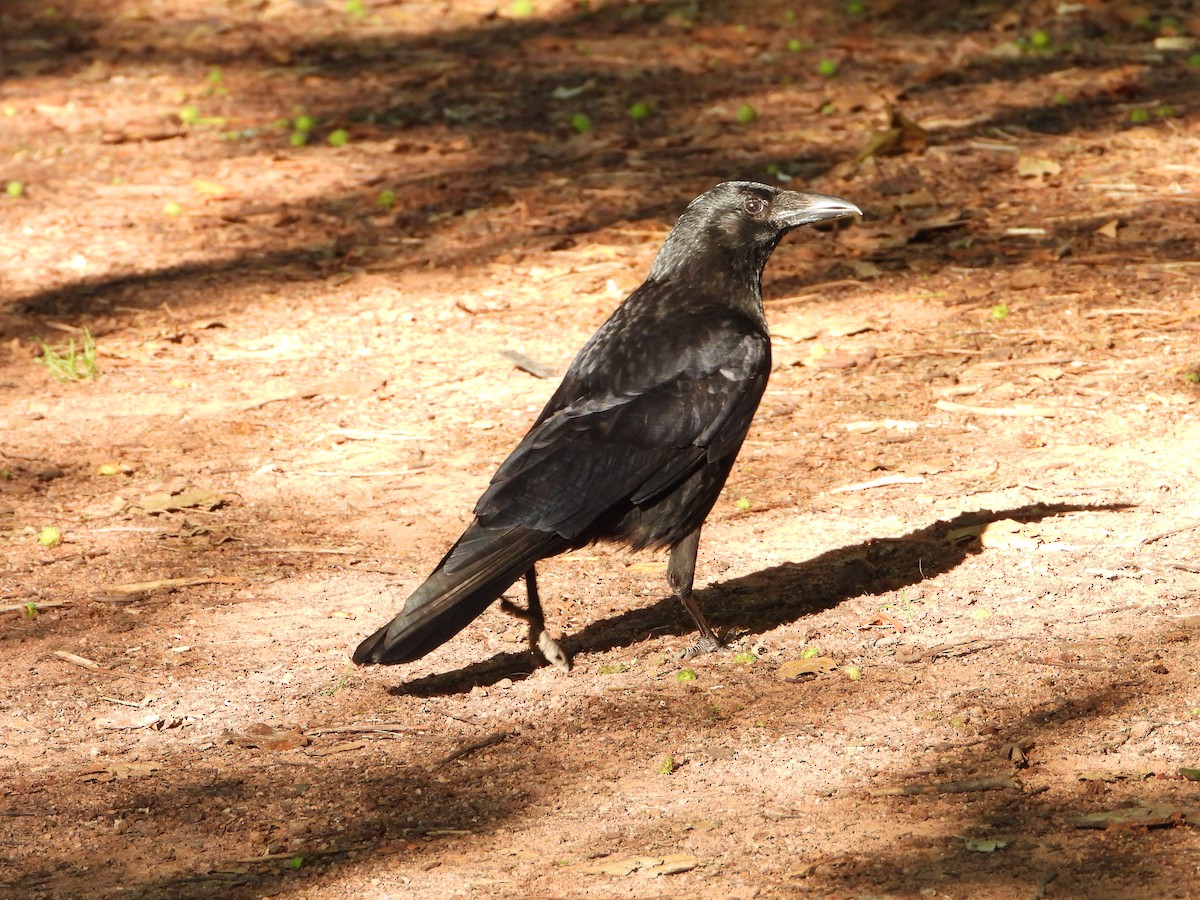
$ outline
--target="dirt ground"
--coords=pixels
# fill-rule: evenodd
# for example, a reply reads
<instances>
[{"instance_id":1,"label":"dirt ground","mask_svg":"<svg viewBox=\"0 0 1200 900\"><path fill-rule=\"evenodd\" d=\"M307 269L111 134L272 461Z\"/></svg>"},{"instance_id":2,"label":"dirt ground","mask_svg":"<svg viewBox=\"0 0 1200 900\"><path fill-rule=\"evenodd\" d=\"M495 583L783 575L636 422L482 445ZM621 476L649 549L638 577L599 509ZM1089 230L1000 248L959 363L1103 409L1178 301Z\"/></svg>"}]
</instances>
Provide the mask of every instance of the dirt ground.
<instances>
[{"instance_id":1,"label":"dirt ground","mask_svg":"<svg viewBox=\"0 0 1200 900\"><path fill-rule=\"evenodd\" d=\"M0 334L0 894L7 897L1159 898L1200 896L1200 513L1200 7L1191 2L863 3L520 3L281 0L9 0L0 18ZM547 616L577 663L569 675L531 661L520 624L494 610L418 664L363 670L348 663L356 641L390 617L458 534L494 468L525 431L576 349L645 273L662 238L691 196L733 178L803 184L859 203L863 222L787 237L765 273L776 365L760 413L701 543L699 601L731 646L685 663L690 623L665 590L665 557L600 546L553 560L540 569ZM55 381L38 341L62 352L94 340L96 377Z\"/></svg>"}]
</instances>

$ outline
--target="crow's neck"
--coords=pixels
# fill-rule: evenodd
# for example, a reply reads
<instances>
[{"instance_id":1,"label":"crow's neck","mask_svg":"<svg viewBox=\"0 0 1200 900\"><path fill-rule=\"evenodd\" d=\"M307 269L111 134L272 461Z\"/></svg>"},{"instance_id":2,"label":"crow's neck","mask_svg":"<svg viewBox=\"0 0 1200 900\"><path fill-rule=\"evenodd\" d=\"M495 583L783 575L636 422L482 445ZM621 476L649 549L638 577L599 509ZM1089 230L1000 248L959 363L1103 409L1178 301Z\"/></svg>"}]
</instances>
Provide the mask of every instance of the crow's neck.
<instances>
[{"instance_id":1,"label":"crow's neck","mask_svg":"<svg viewBox=\"0 0 1200 900\"><path fill-rule=\"evenodd\" d=\"M663 284L667 283L694 296L720 298L731 305L762 316L761 283L763 270L776 244L732 249L710 240L689 235L672 233L667 239L651 267L648 280Z\"/></svg>"}]
</instances>

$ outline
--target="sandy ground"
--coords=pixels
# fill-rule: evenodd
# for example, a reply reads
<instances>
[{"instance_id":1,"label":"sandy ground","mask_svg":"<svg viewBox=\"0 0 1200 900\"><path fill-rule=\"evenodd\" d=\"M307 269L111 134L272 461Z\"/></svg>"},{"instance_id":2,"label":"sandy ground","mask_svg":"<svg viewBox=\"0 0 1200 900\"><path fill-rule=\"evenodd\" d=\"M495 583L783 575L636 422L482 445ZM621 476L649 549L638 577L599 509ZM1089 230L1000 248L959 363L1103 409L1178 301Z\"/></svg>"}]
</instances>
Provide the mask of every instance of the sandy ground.
<instances>
[{"instance_id":1,"label":"sandy ground","mask_svg":"<svg viewBox=\"0 0 1200 900\"><path fill-rule=\"evenodd\" d=\"M17 1L0 13L0 180L22 185L0 208L0 894L16 897L1160 898L1196 896L1200 879L1200 671L1200 386L1199 67L1167 41L1200 34L1194 6L937 5L918 22L898 5L803 10L784 4L533 4L456 4L87 0L55 9ZM533 661L520 623L494 610L421 662L390 669L354 669L348 652L399 606L458 534L492 471L528 426L576 349L643 275L683 204L718 180L784 177L862 205L863 223L788 237L764 279L776 368L749 440L704 533L698 597L730 647L684 663L690 623L665 589L665 557L599 546L558 558L539 571L549 621L577 662L569 675ZM55 381L38 341L62 351L86 329L96 342L96 377Z\"/></svg>"}]
</instances>

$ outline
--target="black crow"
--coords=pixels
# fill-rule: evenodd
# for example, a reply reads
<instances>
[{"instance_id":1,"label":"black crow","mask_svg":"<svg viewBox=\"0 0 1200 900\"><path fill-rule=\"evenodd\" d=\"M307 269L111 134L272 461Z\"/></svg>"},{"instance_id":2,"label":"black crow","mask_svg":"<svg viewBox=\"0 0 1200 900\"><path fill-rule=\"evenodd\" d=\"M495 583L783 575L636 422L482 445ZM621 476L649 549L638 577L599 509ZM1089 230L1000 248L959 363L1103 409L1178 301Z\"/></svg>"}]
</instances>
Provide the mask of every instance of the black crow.
<instances>
[{"instance_id":1,"label":"black crow","mask_svg":"<svg viewBox=\"0 0 1200 900\"><path fill-rule=\"evenodd\" d=\"M530 623L530 644L558 667L569 670L570 658L546 632L535 579L536 562L598 540L622 541L634 549L670 547L667 581L700 630L694 652L715 650L721 644L691 595L701 527L728 476L764 390L770 369L770 345L761 296L761 274L784 233L807 224L861 214L856 205L830 195L782 190L751 182L726 182L693 199L667 237L644 283L623 302L577 354L558 388L524 438L500 467L475 507L473 522L392 621L363 641L352 657L357 664L394 664L415 660L452 638L524 575L528 604L524 611L505 599L502 607Z\"/></svg>"}]
</instances>

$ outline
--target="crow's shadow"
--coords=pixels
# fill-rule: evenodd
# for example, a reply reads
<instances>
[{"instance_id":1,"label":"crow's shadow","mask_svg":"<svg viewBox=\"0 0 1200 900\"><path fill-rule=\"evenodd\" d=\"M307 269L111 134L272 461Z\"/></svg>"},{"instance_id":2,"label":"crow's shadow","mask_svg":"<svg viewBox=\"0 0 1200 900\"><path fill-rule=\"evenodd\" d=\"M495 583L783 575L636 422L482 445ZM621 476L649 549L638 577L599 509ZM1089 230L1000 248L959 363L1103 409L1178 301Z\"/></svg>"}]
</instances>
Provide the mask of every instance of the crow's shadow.
<instances>
[{"instance_id":1,"label":"crow's shadow","mask_svg":"<svg viewBox=\"0 0 1200 900\"><path fill-rule=\"evenodd\" d=\"M703 589L695 595L711 623L721 631L758 633L831 608L845 600L864 595L894 592L948 571L981 548L977 539L951 540L947 537L955 530L1000 519L1038 521L1064 512L1117 510L1128 508L1126 504L1085 505L1060 503L1032 505L999 511L985 510L969 512L935 523L898 538L875 539L827 552L802 563L787 562ZM651 634L685 634L692 625L676 599L668 596L656 602L592 624L560 641L572 656L583 651L604 651L643 640ZM428 696L464 691L476 686L488 686L504 678L520 679L546 663L526 652L509 652L447 672L425 675L392 688L393 693Z\"/></svg>"}]
</instances>

